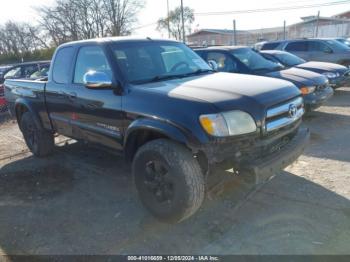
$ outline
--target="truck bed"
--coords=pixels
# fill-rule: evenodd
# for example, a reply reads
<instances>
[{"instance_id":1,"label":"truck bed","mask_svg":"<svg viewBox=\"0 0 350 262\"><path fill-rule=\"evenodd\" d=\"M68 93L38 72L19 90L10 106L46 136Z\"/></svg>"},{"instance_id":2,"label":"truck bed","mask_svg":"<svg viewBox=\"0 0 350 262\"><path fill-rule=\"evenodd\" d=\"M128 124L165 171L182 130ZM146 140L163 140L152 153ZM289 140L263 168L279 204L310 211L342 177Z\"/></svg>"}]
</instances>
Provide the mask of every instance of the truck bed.
<instances>
[{"instance_id":1,"label":"truck bed","mask_svg":"<svg viewBox=\"0 0 350 262\"><path fill-rule=\"evenodd\" d=\"M44 92L46 84L47 81L33 80L23 80L17 79L15 80L6 80L4 84L5 92L5 96L6 100L10 103L15 101L17 97L22 97L39 98L38 95Z\"/></svg>"},{"instance_id":2,"label":"truck bed","mask_svg":"<svg viewBox=\"0 0 350 262\"><path fill-rule=\"evenodd\" d=\"M13 114L14 112L15 101L20 98L24 98L32 103L39 104L45 104L45 97L44 93L46 84L47 81L35 80L25 80L17 79L15 80L6 80L4 84L5 94L5 98L8 103L10 112Z\"/></svg>"}]
</instances>

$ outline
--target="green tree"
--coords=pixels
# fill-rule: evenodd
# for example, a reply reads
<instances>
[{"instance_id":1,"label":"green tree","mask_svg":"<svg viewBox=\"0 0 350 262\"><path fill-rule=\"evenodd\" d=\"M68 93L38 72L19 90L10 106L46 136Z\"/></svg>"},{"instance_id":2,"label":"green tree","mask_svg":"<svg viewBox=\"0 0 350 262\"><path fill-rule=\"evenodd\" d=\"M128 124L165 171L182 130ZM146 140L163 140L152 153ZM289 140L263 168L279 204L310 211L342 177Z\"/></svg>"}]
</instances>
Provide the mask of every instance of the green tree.
<instances>
[{"instance_id":1,"label":"green tree","mask_svg":"<svg viewBox=\"0 0 350 262\"><path fill-rule=\"evenodd\" d=\"M183 40L182 37L182 24L181 7L177 7L176 9L169 12L169 16L165 18L160 18L157 23L157 30L160 31L168 31L168 25L169 23L170 35L173 37L178 40ZM184 16L185 32L186 34L191 33L191 27L193 23L195 20L194 14L194 10L188 7L184 7Z\"/></svg>"}]
</instances>

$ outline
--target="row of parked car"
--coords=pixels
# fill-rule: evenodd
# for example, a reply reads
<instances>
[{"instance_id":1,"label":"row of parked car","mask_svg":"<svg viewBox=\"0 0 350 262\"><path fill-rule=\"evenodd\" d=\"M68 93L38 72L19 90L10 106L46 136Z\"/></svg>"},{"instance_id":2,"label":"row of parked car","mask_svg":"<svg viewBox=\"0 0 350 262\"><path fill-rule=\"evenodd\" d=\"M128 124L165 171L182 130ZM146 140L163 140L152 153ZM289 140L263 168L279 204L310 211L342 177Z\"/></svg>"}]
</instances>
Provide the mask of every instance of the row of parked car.
<instances>
[{"instance_id":1,"label":"row of parked car","mask_svg":"<svg viewBox=\"0 0 350 262\"><path fill-rule=\"evenodd\" d=\"M350 47L350 43L347 39L331 38L312 38L310 39L302 39L288 40L265 42L260 43L255 45L255 49L260 50L277 50L289 52L307 61L317 61L335 63L343 65L348 67L350 64L350 60L348 56L348 50Z\"/></svg>"},{"instance_id":2,"label":"row of parked car","mask_svg":"<svg viewBox=\"0 0 350 262\"><path fill-rule=\"evenodd\" d=\"M3 84L6 79L30 79L35 80L47 77L50 64L50 61L36 61L34 62L29 62L17 64L0 66L0 113L7 113L7 105L6 101L4 97L4 88Z\"/></svg>"},{"instance_id":3,"label":"row of parked car","mask_svg":"<svg viewBox=\"0 0 350 262\"><path fill-rule=\"evenodd\" d=\"M54 134L59 134L106 148L110 151L123 154L132 165L132 172L139 197L147 209L160 220L175 223L185 220L199 210L208 189L219 181L219 173L256 183L266 181L297 159L306 147L310 136L310 131L301 125L305 109L312 110L328 99L334 93L329 81L331 73L343 77L333 88L350 81L349 69L343 66L331 65L328 69L324 64L319 73L295 67L285 66L267 59L262 54L247 47L216 47L192 49L177 41L142 38L119 37L66 43L57 49L53 58L48 78L41 81L5 79L5 95L11 112L16 118L27 145L35 156L44 157L54 152ZM350 48L344 56L350 58ZM219 169L228 172L215 172Z\"/></svg>"},{"instance_id":4,"label":"row of parked car","mask_svg":"<svg viewBox=\"0 0 350 262\"><path fill-rule=\"evenodd\" d=\"M260 46L260 51L244 46L216 46L204 48L195 48L194 50L216 70L223 72L246 74L264 76L283 79L291 82L299 88L303 96L306 110L310 111L320 106L333 95L333 90L339 87L349 85L350 73L349 67L350 63L350 47L340 42L333 39L304 39L298 40L267 42ZM291 46L306 44L310 46L321 45L325 44L323 54L332 55L332 60L325 55L321 55L315 50L306 52L303 57L307 58L309 62L291 53L281 50L291 50ZM319 62L326 60L336 61L339 63ZM267 50L274 47L278 50Z\"/></svg>"}]
</instances>

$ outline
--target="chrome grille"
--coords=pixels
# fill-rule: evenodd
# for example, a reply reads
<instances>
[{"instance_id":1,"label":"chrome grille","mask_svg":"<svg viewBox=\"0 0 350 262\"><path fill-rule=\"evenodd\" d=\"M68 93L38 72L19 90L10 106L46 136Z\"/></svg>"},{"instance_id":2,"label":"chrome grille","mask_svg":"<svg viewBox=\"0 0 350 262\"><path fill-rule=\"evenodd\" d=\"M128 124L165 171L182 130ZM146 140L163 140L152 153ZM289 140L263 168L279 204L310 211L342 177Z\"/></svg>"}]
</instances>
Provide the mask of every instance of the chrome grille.
<instances>
[{"instance_id":1,"label":"chrome grille","mask_svg":"<svg viewBox=\"0 0 350 262\"><path fill-rule=\"evenodd\" d=\"M292 124L301 119L301 118L305 112L303 104L303 99L300 97L292 100L286 103L271 108L267 110L266 119L266 132L270 132L284 127Z\"/></svg>"}]
</instances>

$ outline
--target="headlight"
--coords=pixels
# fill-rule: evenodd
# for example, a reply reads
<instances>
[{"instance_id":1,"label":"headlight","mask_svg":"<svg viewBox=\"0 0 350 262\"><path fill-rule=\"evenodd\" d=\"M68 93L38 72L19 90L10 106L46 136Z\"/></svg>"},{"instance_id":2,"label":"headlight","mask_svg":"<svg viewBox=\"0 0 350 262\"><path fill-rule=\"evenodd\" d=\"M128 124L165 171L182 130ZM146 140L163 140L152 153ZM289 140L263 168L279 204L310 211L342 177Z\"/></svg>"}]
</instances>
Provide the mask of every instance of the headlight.
<instances>
[{"instance_id":1,"label":"headlight","mask_svg":"<svg viewBox=\"0 0 350 262\"><path fill-rule=\"evenodd\" d=\"M300 90L303 95L306 95L312 93L316 90L316 87L314 86L309 86L307 87L302 87Z\"/></svg>"},{"instance_id":2,"label":"headlight","mask_svg":"<svg viewBox=\"0 0 350 262\"><path fill-rule=\"evenodd\" d=\"M327 73L323 73L324 76L330 79L334 78L339 77L339 73L325 72Z\"/></svg>"},{"instance_id":3,"label":"headlight","mask_svg":"<svg viewBox=\"0 0 350 262\"><path fill-rule=\"evenodd\" d=\"M217 114L203 115L200 116L200 122L205 131L209 134L213 136L220 137L234 136L249 133L256 132L257 128L256 124L252 117L247 113L242 111L230 111L226 112Z\"/></svg>"}]
</instances>

